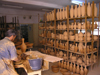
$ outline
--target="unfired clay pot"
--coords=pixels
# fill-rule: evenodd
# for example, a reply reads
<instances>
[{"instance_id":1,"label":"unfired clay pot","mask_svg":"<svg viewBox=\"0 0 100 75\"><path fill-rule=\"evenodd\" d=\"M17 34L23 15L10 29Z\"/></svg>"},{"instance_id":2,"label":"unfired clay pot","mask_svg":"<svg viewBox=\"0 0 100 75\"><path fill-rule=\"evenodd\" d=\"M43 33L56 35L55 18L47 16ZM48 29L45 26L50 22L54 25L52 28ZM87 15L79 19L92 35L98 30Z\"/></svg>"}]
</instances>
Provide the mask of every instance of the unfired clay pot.
<instances>
[{"instance_id":1,"label":"unfired clay pot","mask_svg":"<svg viewBox=\"0 0 100 75\"><path fill-rule=\"evenodd\" d=\"M24 42L24 38L22 38L22 40L21 49L23 53L25 52L27 47L26 46Z\"/></svg>"}]
</instances>

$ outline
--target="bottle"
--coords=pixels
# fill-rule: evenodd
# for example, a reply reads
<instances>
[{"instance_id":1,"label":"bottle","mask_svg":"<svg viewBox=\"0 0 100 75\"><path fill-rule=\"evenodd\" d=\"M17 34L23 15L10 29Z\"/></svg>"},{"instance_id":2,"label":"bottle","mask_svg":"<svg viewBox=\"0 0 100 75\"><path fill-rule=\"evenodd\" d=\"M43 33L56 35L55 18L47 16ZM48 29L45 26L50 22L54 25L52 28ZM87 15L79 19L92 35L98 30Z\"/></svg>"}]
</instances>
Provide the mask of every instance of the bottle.
<instances>
[{"instance_id":1,"label":"bottle","mask_svg":"<svg viewBox=\"0 0 100 75\"><path fill-rule=\"evenodd\" d=\"M78 12L78 17L81 17L81 7L79 3Z\"/></svg>"},{"instance_id":2,"label":"bottle","mask_svg":"<svg viewBox=\"0 0 100 75\"><path fill-rule=\"evenodd\" d=\"M73 70L74 74L76 71L76 66L74 62Z\"/></svg>"},{"instance_id":3,"label":"bottle","mask_svg":"<svg viewBox=\"0 0 100 75\"><path fill-rule=\"evenodd\" d=\"M73 13L74 13L73 9L73 5L71 5L70 14L70 18L73 18Z\"/></svg>"},{"instance_id":4,"label":"bottle","mask_svg":"<svg viewBox=\"0 0 100 75\"><path fill-rule=\"evenodd\" d=\"M91 14L91 7L90 2L88 2L87 11L87 16L89 16L90 18Z\"/></svg>"},{"instance_id":5,"label":"bottle","mask_svg":"<svg viewBox=\"0 0 100 75\"><path fill-rule=\"evenodd\" d=\"M70 71L71 73L73 69L72 64L71 62L70 67Z\"/></svg>"},{"instance_id":6,"label":"bottle","mask_svg":"<svg viewBox=\"0 0 100 75\"><path fill-rule=\"evenodd\" d=\"M22 52L25 53L27 47L24 42L24 38L22 38L22 42L21 47Z\"/></svg>"},{"instance_id":7,"label":"bottle","mask_svg":"<svg viewBox=\"0 0 100 75\"><path fill-rule=\"evenodd\" d=\"M65 19L65 11L63 6L63 19Z\"/></svg>"},{"instance_id":8,"label":"bottle","mask_svg":"<svg viewBox=\"0 0 100 75\"><path fill-rule=\"evenodd\" d=\"M82 6L82 10L81 8L82 13L82 17L86 16L85 15L85 6L83 1Z\"/></svg>"},{"instance_id":9,"label":"bottle","mask_svg":"<svg viewBox=\"0 0 100 75\"><path fill-rule=\"evenodd\" d=\"M78 12L77 5L75 5L75 18L77 18Z\"/></svg>"},{"instance_id":10,"label":"bottle","mask_svg":"<svg viewBox=\"0 0 100 75\"><path fill-rule=\"evenodd\" d=\"M76 73L80 74L78 73L80 73L79 65L77 65Z\"/></svg>"},{"instance_id":11,"label":"bottle","mask_svg":"<svg viewBox=\"0 0 100 75\"><path fill-rule=\"evenodd\" d=\"M85 66L84 71L85 75L87 75L88 71L86 65Z\"/></svg>"},{"instance_id":12,"label":"bottle","mask_svg":"<svg viewBox=\"0 0 100 75\"><path fill-rule=\"evenodd\" d=\"M84 71L82 65L81 66L80 74L83 75L84 75Z\"/></svg>"}]
</instances>

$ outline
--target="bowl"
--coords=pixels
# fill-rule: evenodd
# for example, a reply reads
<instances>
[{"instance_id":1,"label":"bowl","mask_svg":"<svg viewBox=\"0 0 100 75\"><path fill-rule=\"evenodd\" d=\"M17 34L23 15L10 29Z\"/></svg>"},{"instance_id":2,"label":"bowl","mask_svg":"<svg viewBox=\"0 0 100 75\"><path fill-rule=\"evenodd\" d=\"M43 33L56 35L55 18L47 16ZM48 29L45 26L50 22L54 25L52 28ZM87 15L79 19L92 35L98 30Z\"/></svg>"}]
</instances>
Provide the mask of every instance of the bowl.
<instances>
[{"instance_id":1,"label":"bowl","mask_svg":"<svg viewBox=\"0 0 100 75\"><path fill-rule=\"evenodd\" d=\"M71 75L71 73L69 72L63 72L62 75Z\"/></svg>"},{"instance_id":2,"label":"bowl","mask_svg":"<svg viewBox=\"0 0 100 75\"><path fill-rule=\"evenodd\" d=\"M52 68L52 71L55 73L59 72L59 68Z\"/></svg>"},{"instance_id":3,"label":"bowl","mask_svg":"<svg viewBox=\"0 0 100 75\"><path fill-rule=\"evenodd\" d=\"M60 69L60 71L63 75L64 72L68 72L68 70L66 69Z\"/></svg>"}]
</instances>

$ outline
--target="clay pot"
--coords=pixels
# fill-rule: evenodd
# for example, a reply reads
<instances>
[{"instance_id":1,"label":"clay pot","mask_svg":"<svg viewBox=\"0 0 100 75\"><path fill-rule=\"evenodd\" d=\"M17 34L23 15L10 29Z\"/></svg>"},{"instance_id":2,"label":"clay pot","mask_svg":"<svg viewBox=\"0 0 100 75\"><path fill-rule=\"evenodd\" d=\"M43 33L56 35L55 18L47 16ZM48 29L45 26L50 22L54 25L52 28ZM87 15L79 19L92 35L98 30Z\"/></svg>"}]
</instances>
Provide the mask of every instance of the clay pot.
<instances>
[{"instance_id":1,"label":"clay pot","mask_svg":"<svg viewBox=\"0 0 100 75\"><path fill-rule=\"evenodd\" d=\"M79 65L77 65L76 73L80 74L78 73L80 73Z\"/></svg>"},{"instance_id":2,"label":"clay pot","mask_svg":"<svg viewBox=\"0 0 100 75\"><path fill-rule=\"evenodd\" d=\"M72 64L71 62L70 67L70 71L71 73L73 69Z\"/></svg>"},{"instance_id":3,"label":"clay pot","mask_svg":"<svg viewBox=\"0 0 100 75\"><path fill-rule=\"evenodd\" d=\"M63 72L62 75L71 75L71 73L69 72Z\"/></svg>"},{"instance_id":4,"label":"clay pot","mask_svg":"<svg viewBox=\"0 0 100 75\"><path fill-rule=\"evenodd\" d=\"M23 53L25 52L27 47L26 46L24 42L24 38L22 38L22 40L21 49Z\"/></svg>"},{"instance_id":5,"label":"clay pot","mask_svg":"<svg viewBox=\"0 0 100 75\"><path fill-rule=\"evenodd\" d=\"M55 73L59 72L59 68L58 65L54 65L52 66L51 67L53 72Z\"/></svg>"},{"instance_id":6,"label":"clay pot","mask_svg":"<svg viewBox=\"0 0 100 75\"><path fill-rule=\"evenodd\" d=\"M63 75L64 72L68 72L68 70L66 69L60 69L60 71Z\"/></svg>"},{"instance_id":7,"label":"clay pot","mask_svg":"<svg viewBox=\"0 0 100 75\"><path fill-rule=\"evenodd\" d=\"M27 43L27 47L32 47L33 45L33 43L29 43L28 45Z\"/></svg>"}]
</instances>

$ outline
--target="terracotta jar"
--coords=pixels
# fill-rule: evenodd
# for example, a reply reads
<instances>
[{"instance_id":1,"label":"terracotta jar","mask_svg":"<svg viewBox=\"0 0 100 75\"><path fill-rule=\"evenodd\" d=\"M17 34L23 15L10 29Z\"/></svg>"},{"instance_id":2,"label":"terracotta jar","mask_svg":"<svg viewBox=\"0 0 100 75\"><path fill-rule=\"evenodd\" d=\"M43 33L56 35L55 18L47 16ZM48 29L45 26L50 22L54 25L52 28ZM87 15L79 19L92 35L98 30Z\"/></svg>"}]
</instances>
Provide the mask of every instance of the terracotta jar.
<instances>
[{"instance_id":1,"label":"terracotta jar","mask_svg":"<svg viewBox=\"0 0 100 75\"><path fill-rule=\"evenodd\" d=\"M24 38L22 38L22 40L21 49L23 53L25 52L27 47L26 46L24 42Z\"/></svg>"},{"instance_id":2,"label":"terracotta jar","mask_svg":"<svg viewBox=\"0 0 100 75\"><path fill-rule=\"evenodd\" d=\"M65 15L66 20L68 16L67 15L67 8L66 6Z\"/></svg>"},{"instance_id":3,"label":"terracotta jar","mask_svg":"<svg viewBox=\"0 0 100 75\"><path fill-rule=\"evenodd\" d=\"M71 62L70 67L70 71L71 73L73 69L72 64Z\"/></svg>"},{"instance_id":4,"label":"terracotta jar","mask_svg":"<svg viewBox=\"0 0 100 75\"><path fill-rule=\"evenodd\" d=\"M85 75L87 75L88 71L86 65L85 66L84 71Z\"/></svg>"},{"instance_id":5,"label":"terracotta jar","mask_svg":"<svg viewBox=\"0 0 100 75\"><path fill-rule=\"evenodd\" d=\"M83 75L84 75L84 72L82 64L81 67L80 74Z\"/></svg>"},{"instance_id":6,"label":"terracotta jar","mask_svg":"<svg viewBox=\"0 0 100 75\"><path fill-rule=\"evenodd\" d=\"M76 66L74 62L73 70L74 74L76 71Z\"/></svg>"},{"instance_id":7,"label":"terracotta jar","mask_svg":"<svg viewBox=\"0 0 100 75\"><path fill-rule=\"evenodd\" d=\"M75 18L77 18L78 12L77 5L75 5L75 9L74 10L75 14Z\"/></svg>"},{"instance_id":8,"label":"terracotta jar","mask_svg":"<svg viewBox=\"0 0 100 75\"><path fill-rule=\"evenodd\" d=\"M61 62L59 60L58 65L60 68L61 66Z\"/></svg>"},{"instance_id":9,"label":"terracotta jar","mask_svg":"<svg viewBox=\"0 0 100 75\"><path fill-rule=\"evenodd\" d=\"M63 6L63 19L65 19L65 10Z\"/></svg>"},{"instance_id":10,"label":"terracotta jar","mask_svg":"<svg viewBox=\"0 0 100 75\"><path fill-rule=\"evenodd\" d=\"M94 5L94 16L97 17L97 11L96 2Z\"/></svg>"},{"instance_id":11,"label":"terracotta jar","mask_svg":"<svg viewBox=\"0 0 100 75\"><path fill-rule=\"evenodd\" d=\"M61 64L61 68L65 67L64 66L64 61L62 61Z\"/></svg>"},{"instance_id":12,"label":"terracotta jar","mask_svg":"<svg viewBox=\"0 0 100 75\"><path fill-rule=\"evenodd\" d=\"M78 12L77 10L78 14L78 17L81 17L81 7L79 3Z\"/></svg>"},{"instance_id":13,"label":"terracotta jar","mask_svg":"<svg viewBox=\"0 0 100 75\"><path fill-rule=\"evenodd\" d=\"M82 17L86 16L85 15L85 6L83 1L81 10L82 12Z\"/></svg>"},{"instance_id":14,"label":"terracotta jar","mask_svg":"<svg viewBox=\"0 0 100 75\"><path fill-rule=\"evenodd\" d=\"M73 18L74 8L73 10L73 5L71 5L70 14L70 18Z\"/></svg>"},{"instance_id":15,"label":"terracotta jar","mask_svg":"<svg viewBox=\"0 0 100 75\"><path fill-rule=\"evenodd\" d=\"M69 60L67 63L67 68L69 71Z\"/></svg>"},{"instance_id":16,"label":"terracotta jar","mask_svg":"<svg viewBox=\"0 0 100 75\"><path fill-rule=\"evenodd\" d=\"M66 62L65 60L63 67L66 68L67 68Z\"/></svg>"},{"instance_id":17,"label":"terracotta jar","mask_svg":"<svg viewBox=\"0 0 100 75\"><path fill-rule=\"evenodd\" d=\"M80 73L79 65L77 65L76 73L80 74L78 73Z\"/></svg>"},{"instance_id":18,"label":"terracotta jar","mask_svg":"<svg viewBox=\"0 0 100 75\"><path fill-rule=\"evenodd\" d=\"M88 2L87 11L87 15L90 16L91 16L91 7L90 2Z\"/></svg>"},{"instance_id":19,"label":"terracotta jar","mask_svg":"<svg viewBox=\"0 0 100 75\"><path fill-rule=\"evenodd\" d=\"M77 52L78 48L77 44L76 42L75 50L73 51Z\"/></svg>"}]
</instances>

